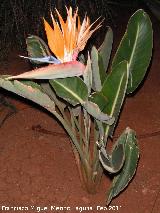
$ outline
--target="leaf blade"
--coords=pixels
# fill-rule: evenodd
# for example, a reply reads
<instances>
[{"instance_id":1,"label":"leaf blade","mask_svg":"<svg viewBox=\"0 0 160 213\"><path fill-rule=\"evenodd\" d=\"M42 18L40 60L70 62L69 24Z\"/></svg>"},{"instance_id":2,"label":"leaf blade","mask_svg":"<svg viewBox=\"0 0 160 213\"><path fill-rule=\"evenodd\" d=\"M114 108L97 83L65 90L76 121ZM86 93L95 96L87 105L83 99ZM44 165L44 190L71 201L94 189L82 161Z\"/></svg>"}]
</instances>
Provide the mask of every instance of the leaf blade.
<instances>
[{"instance_id":1,"label":"leaf blade","mask_svg":"<svg viewBox=\"0 0 160 213\"><path fill-rule=\"evenodd\" d=\"M49 56L51 56L51 54L47 45L40 37L33 35L29 36L28 36L26 40L27 48L28 53L29 57L34 58L41 58ZM39 64L43 63L44 62L40 62L31 60L32 63Z\"/></svg>"},{"instance_id":2,"label":"leaf blade","mask_svg":"<svg viewBox=\"0 0 160 213\"><path fill-rule=\"evenodd\" d=\"M112 49L113 39L113 32L111 28L109 27L107 32L105 36L105 38L103 42L98 51L99 51L99 53L102 58L105 71L107 70L109 62Z\"/></svg>"},{"instance_id":3,"label":"leaf blade","mask_svg":"<svg viewBox=\"0 0 160 213\"><path fill-rule=\"evenodd\" d=\"M87 86L88 90L88 94L92 93L91 92L92 84L92 72L91 61L90 56L88 53L88 58L86 68L83 75L84 82Z\"/></svg>"},{"instance_id":4,"label":"leaf blade","mask_svg":"<svg viewBox=\"0 0 160 213\"><path fill-rule=\"evenodd\" d=\"M112 125L114 122L115 118L110 116L105 113L101 112L101 111L98 105L90 101L87 101L83 103L83 105L87 112L91 115L96 119L100 121L109 125Z\"/></svg>"},{"instance_id":5,"label":"leaf blade","mask_svg":"<svg viewBox=\"0 0 160 213\"><path fill-rule=\"evenodd\" d=\"M93 78L92 89L95 91L100 91L102 87L102 85L106 77L105 71L103 65L102 59L98 52L98 50L93 46L91 51L91 55L92 69L92 80Z\"/></svg>"},{"instance_id":6,"label":"leaf blade","mask_svg":"<svg viewBox=\"0 0 160 213\"><path fill-rule=\"evenodd\" d=\"M143 80L150 62L151 57L152 53L153 41L152 43L153 38L152 27L151 22L148 16L144 11L140 9L140 10L136 11L131 17L128 23L127 29L121 42L115 56L113 60L112 67L113 68L119 63L124 60L128 61L128 66L130 75L128 84L127 91L128 94L134 92L139 85L142 81Z\"/></svg>"},{"instance_id":7,"label":"leaf blade","mask_svg":"<svg viewBox=\"0 0 160 213\"><path fill-rule=\"evenodd\" d=\"M40 85L39 85L35 83L30 81L24 82L20 82L16 80L12 81L8 81L2 78L0 78L0 87L1 87L7 90L17 94L18 95L28 99L44 107L45 108L49 109L53 111L55 110L55 105L53 101L49 98L49 96L44 93L43 92L41 89Z\"/></svg>"},{"instance_id":8,"label":"leaf blade","mask_svg":"<svg viewBox=\"0 0 160 213\"><path fill-rule=\"evenodd\" d=\"M88 96L88 91L87 87L83 81L78 77L74 77L70 78L60 79L51 80L49 81L51 85L55 91L57 95L70 103L74 106L80 103L83 104L83 102L87 100Z\"/></svg>"},{"instance_id":9,"label":"leaf blade","mask_svg":"<svg viewBox=\"0 0 160 213\"><path fill-rule=\"evenodd\" d=\"M115 123L111 126L109 128L109 135L111 136L113 133L116 123L118 119L118 116L120 112L125 96L128 82L128 78L129 74L127 63L126 61L123 61L115 67L112 71L107 77L103 85L101 92L108 100L108 104L106 105L105 112L112 117L115 117ZM106 131L107 129L109 127L106 127Z\"/></svg>"},{"instance_id":10,"label":"leaf blade","mask_svg":"<svg viewBox=\"0 0 160 213\"><path fill-rule=\"evenodd\" d=\"M123 134L119 137L122 137L124 133L125 134L126 134L126 140L121 140L120 144L124 144L125 148L125 156L126 156L124 165L122 169L118 175L114 177L112 185L108 194L107 206L110 202L111 202L112 198L116 196L123 190L124 190L129 183L133 177L136 171L138 161L139 157L139 150L137 144L136 136L134 131L128 128L127 128Z\"/></svg>"}]
</instances>

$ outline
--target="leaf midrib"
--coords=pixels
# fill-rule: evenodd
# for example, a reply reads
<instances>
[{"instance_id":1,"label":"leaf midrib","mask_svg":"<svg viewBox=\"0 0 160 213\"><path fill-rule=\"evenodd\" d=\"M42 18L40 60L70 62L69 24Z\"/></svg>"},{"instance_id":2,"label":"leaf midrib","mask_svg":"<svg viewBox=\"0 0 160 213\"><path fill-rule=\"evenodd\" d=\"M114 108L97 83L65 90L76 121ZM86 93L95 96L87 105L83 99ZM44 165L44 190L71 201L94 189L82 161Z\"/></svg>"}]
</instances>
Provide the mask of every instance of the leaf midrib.
<instances>
[{"instance_id":1,"label":"leaf midrib","mask_svg":"<svg viewBox=\"0 0 160 213\"><path fill-rule=\"evenodd\" d=\"M113 105L110 116L113 116L115 108L119 94L120 90L123 80L125 73L122 74L124 75L122 75L120 83L118 89L116 96L114 100Z\"/></svg>"},{"instance_id":2,"label":"leaf midrib","mask_svg":"<svg viewBox=\"0 0 160 213\"><path fill-rule=\"evenodd\" d=\"M131 65L133 57L134 57L134 53L138 42L137 43L139 32L139 25L138 23L137 28L136 37L132 50L130 58L128 61L128 65L129 71L131 66ZM130 75L131 79L131 86L132 84L132 76L130 70L129 73L131 76Z\"/></svg>"},{"instance_id":3,"label":"leaf midrib","mask_svg":"<svg viewBox=\"0 0 160 213\"><path fill-rule=\"evenodd\" d=\"M74 97L82 104L84 103L83 98L82 100L79 96L72 92L72 90L71 90L59 82L55 81L56 83L57 84L63 88L68 92Z\"/></svg>"}]
</instances>

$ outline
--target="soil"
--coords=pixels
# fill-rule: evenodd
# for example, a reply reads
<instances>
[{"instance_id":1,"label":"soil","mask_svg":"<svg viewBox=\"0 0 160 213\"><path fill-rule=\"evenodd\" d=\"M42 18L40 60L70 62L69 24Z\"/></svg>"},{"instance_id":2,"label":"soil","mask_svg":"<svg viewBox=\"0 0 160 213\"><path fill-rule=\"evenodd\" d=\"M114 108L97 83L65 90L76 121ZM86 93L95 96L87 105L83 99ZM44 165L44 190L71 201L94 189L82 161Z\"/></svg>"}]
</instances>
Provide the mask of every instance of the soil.
<instances>
[{"instance_id":1,"label":"soil","mask_svg":"<svg viewBox=\"0 0 160 213\"><path fill-rule=\"evenodd\" d=\"M160 212L160 106L160 92L159 88L160 82L159 72L160 68L160 32L159 23L152 17L154 32L154 57L147 77L143 85L135 96L127 98L121 114L119 123L116 129L115 136L119 136L124 129L128 126L136 131L141 154L136 175L126 190L113 200L108 210L106 210L106 193L111 182L107 175L103 175L102 181L97 194L91 195L87 194L81 186L80 180L71 147L69 138L63 129L50 114L30 102L2 90L2 94L16 107L17 112L12 114L8 117L0 128L0 212L74 212L80 212L81 208L85 212L106 212L111 211L127 213L156 213ZM30 65L18 57L19 52L14 52L9 58L6 66L1 66L0 69L1 74L10 74L21 73L30 69ZM124 18L115 31L117 40L117 44L124 31L128 18ZM12 111L9 107L5 106L5 110ZM70 207L70 211L66 209L65 207ZM62 207L62 210L55 208ZM98 209L97 206L103 207Z\"/></svg>"}]
</instances>

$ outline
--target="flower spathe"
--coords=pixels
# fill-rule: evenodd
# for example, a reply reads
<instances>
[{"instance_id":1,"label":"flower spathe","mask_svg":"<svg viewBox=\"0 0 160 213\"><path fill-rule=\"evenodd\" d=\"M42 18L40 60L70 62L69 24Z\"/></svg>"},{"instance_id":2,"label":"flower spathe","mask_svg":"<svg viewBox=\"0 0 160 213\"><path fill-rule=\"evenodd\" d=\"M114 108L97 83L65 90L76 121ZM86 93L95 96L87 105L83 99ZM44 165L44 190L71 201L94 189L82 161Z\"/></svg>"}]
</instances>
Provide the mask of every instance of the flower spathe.
<instances>
[{"instance_id":1,"label":"flower spathe","mask_svg":"<svg viewBox=\"0 0 160 213\"><path fill-rule=\"evenodd\" d=\"M53 25L53 29L45 19L44 20L45 29L50 50L53 52L54 56L50 55L43 57L32 57L20 56L26 58L33 61L37 61L43 63L49 63L49 66L44 67L33 70L23 73L19 75L7 77L6 80L21 79L53 79L80 76L84 74L86 66L77 60L78 53L83 50L88 40L91 36L101 25L100 22L94 29L93 26L96 21L90 25L89 19L86 15L81 24L80 19L78 15L78 9L73 13L71 6L68 10L66 7L67 13L67 18L65 22L62 17L56 9L56 11L58 18L58 22L54 20L52 13L51 14L52 21Z\"/></svg>"},{"instance_id":2,"label":"flower spathe","mask_svg":"<svg viewBox=\"0 0 160 213\"><path fill-rule=\"evenodd\" d=\"M44 19L45 30L46 32L49 47L54 54L61 63L71 61L75 61L77 58L79 52L83 50L88 40L91 36L101 25L101 23L96 26L96 27L92 29L92 28L96 21L90 25L90 22L88 17L86 15L81 24L80 22L80 18L78 15L78 9L73 13L71 6L68 10L66 7L67 13L67 18L65 22L62 17L56 9L56 11L58 18L58 22L56 21L51 13L52 22L53 24L53 28L50 26L48 22Z\"/></svg>"}]
</instances>

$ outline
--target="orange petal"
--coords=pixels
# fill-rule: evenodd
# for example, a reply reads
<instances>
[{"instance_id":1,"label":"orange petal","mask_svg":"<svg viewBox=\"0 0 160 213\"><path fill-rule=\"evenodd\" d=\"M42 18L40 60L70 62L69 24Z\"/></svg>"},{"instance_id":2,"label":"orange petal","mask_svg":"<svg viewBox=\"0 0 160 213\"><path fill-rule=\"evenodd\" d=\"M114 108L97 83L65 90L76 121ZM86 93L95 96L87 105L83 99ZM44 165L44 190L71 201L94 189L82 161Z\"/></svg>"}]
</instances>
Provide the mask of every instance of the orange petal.
<instances>
[{"instance_id":1,"label":"orange petal","mask_svg":"<svg viewBox=\"0 0 160 213\"><path fill-rule=\"evenodd\" d=\"M56 37L56 41L54 42L57 42L57 54L59 58L64 58L64 39L63 34L59 26L59 25L54 19L52 15L51 13L51 15L54 28L54 30Z\"/></svg>"},{"instance_id":2,"label":"orange petal","mask_svg":"<svg viewBox=\"0 0 160 213\"><path fill-rule=\"evenodd\" d=\"M59 13L58 10L56 10L59 20L61 27L62 32L63 32L64 46L67 47L68 47L68 42L69 44L68 39L68 35L69 37L67 30L67 23L65 23L62 17Z\"/></svg>"},{"instance_id":3,"label":"orange petal","mask_svg":"<svg viewBox=\"0 0 160 213\"><path fill-rule=\"evenodd\" d=\"M98 19L93 23L90 26L88 16L85 20L84 18L80 31L80 32L78 36L77 43L77 48L75 48L79 50L77 51L82 51L84 48L88 40L91 36L97 29L101 27L101 23L103 22L101 22L94 28L92 29L94 30L90 30L95 23L96 23Z\"/></svg>"},{"instance_id":4,"label":"orange petal","mask_svg":"<svg viewBox=\"0 0 160 213\"><path fill-rule=\"evenodd\" d=\"M67 13L66 28L66 35L65 40L66 44L65 42L66 46L67 52L70 52L71 43L72 37L72 28L73 30L72 21L72 9L70 6L69 10L66 6Z\"/></svg>"},{"instance_id":5,"label":"orange petal","mask_svg":"<svg viewBox=\"0 0 160 213\"><path fill-rule=\"evenodd\" d=\"M54 31L51 27L45 19L44 18L44 23L47 37L48 41L48 44L51 50L55 55L58 59L62 60L64 56L64 46L63 37L61 32L59 28L55 22L54 29Z\"/></svg>"},{"instance_id":6,"label":"orange petal","mask_svg":"<svg viewBox=\"0 0 160 213\"><path fill-rule=\"evenodd\" d=\"M62 29L63 35L65 33L66 29L65 23L62 17L59 13L57 9L56 8L56 12L58 16L59 21L61 26L61 31Z\"/></svg>"},{"instance_id":7,"label":"orange petal","mask_svg":"<svg viewBox=\"0 0 160 213\"><path fill-rule=\"evenodd\" d=\"M68 14L66 23L67 29L66 45L66 48L68 52L72 53L74 48L76 47L77 33L77 25L76 27L77 22L76 24L78 14L76 13L78 13L78 9L75 11L73 15L72 14L72 8L69 8L69 11L67 8L67 14Z\"/></svg>"},{"instance_id":8,"label":"orange petal","mask_svg":"<svg viewBox=\"0 0 160 213\"><path fill-rule=\"evenodd\" d=\"M78 15L78 30L77 28L78 32L79 33L81 28L80 17Z\"/></svg>"}]
</instances>

